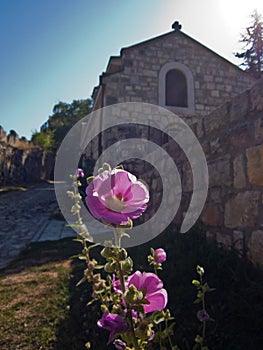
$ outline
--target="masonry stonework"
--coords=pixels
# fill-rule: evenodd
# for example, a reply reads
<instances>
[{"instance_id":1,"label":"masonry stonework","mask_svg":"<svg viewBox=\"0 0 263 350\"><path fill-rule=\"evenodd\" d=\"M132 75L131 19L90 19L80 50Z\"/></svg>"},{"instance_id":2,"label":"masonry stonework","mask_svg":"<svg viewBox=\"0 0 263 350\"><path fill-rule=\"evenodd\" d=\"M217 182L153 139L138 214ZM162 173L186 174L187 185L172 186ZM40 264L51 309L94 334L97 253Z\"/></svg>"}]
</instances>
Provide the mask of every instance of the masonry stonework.
<instances>
[{"instance_id":1,"label":"masonry stonework","mask_svg":"<svg viewBox=\"0 0 263 350\"><path fill-rule=\"evenodd\" d=\"M263 198L262 194L263 176L263 81L257 82L237 67L180 31L175 31L121 50L120 57L111 57L106 71L100 78L100 85L94 89L94 110L112 104L124 102L144 102L156 105L160 104L160 72L163 66L172 62L185 66L190 71L193 82L194 109L191 113L187 110L166 106L186 121L196 135L204 151L207 161L209 173L209 188L207 200L200 218L204 225L208 238L213 238L227 247L234 246L243 254L247 254L253 263L263 266ZM183 195L180 211L174 220L176 225L185 215L191 197L192 185L191 170L187 161L178 154L178 149L172 140L166 140L157 130L148 132L139 127L133 132L141 137L145 136L163 147L175 159L182 179ZM156 171L137 161L127 164L129 170L142 177L154 193L154 203L151 210L161 201L162 187ZM113 142L129 137L131 130L124 128L105 132L101 140L94 140L86 151L95 158ZM150 210L146 217L151 215Z\"/></svg>"}]
</instances>

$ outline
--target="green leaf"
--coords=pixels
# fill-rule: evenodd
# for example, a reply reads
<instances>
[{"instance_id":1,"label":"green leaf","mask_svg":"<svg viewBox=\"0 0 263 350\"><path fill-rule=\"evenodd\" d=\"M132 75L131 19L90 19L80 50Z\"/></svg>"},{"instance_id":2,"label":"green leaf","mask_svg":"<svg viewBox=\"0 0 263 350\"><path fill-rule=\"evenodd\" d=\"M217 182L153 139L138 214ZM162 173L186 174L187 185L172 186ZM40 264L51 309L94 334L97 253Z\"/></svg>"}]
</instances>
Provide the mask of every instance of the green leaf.
<instances>
[{"instance_id":1,"label":"green leaf","mask_svg":"<svg viewBox=\"0 0 263 350\"><path fill-rule=\"evenodd\" d=\"M77 287L84 283L85 281L86 283L87 278L84 276L76 285Z\"/></svg>"},{"instance_id":2,"label":"green leaf","mask_svg":"<svg viewBox=\"0 0 263 350\"><path fill-rule=\"evenodd\" d=\"M192 303L197 304L201 302L201 299L197 299Z\"/></svg>"}]
</instances>

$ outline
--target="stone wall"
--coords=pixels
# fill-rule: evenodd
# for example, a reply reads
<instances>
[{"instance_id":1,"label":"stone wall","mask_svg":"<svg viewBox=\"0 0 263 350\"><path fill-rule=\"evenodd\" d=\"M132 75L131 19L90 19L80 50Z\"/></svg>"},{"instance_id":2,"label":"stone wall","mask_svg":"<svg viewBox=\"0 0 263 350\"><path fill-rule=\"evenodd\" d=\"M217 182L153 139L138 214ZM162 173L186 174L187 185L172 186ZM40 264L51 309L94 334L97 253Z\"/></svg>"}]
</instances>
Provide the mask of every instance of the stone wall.
<instances>
[{"instance_id":1,"label":"stone wall","mask_svg":"<svg viewBox=\"0 0 263 350\"><path fill-rule=\"evenodd\" d=\"M20 139L14 131L7 136L3 129L0 126L0 186L11 185L18 185L37 182L41 180L53 178L54 156L52 153L45 153L42 149L35 147L24 138Z\"/></svg>"},{"instance_id":2,"label":"stone wall","mask_svg":"<svg viewBox=\"0 0 263 350\"><path fill-rule=\"evenodd\" d=\"M204 226L208 238L213 238L228 248L232 246L236 247L242 255L247 255L252 262L263 267L263 80L259 80L251 89L244 92L215 110L207 116L187 118L187 120L203 148L207 161L209 173L209 189L207 199L200 219ZM180 225L189 205L193 188L191 168L186 158L173 140L169 140L163 147L174 160L181 176L183 196L179 210L174 220L175 225ZM151 217L162 200L162 182L157 171L148 165L136 159L126 163L126 168L139 177L146 181L150 189L152 196L151 205L144 219ZM104 134L104 141L111 143L131 136L126 128L121 134L119 128ZM163 135L156 130L149 136L145 129L141 136L145 137L158 144L163 144ZM171 197L169 204L173 205L174 198Z\"/></svg>"},{"instance_id":3,"label":"stone wall","mask_svg":"<svg viewBox=\"0 0 263 350\"><path fill-rule=\"evenodd\" d=\"M207 161L209 173L209 187L207 200L200 218L206 231L207 237L216 240L227 248L234 246L243 255L247 255L252 262L263 267L263 79L250 89L239 95L210 114L198 120L193 119L191 126L204 150ZM182 182L183 197L179 211L174 220L175 225L180 224L188 208L192 191L192 175L190 166L177 148L174 141L170 140L167 144L163 145L164 148L175 161L180 173ZM142 166L141 161L126 163L129 170L145 180L154 194L150 210L148 214L149 218L160 203L162 194L162 183L156 170L148 168L147 164Z\"/></svg>"},{"instance_id":4,"label":"stone wall","mask_svg":"<svg viewBox=\"0 0 263 350\"><path fill-rule=\"evenodd\" d=\"M263 267L263 197L262 193L263 187L263 79L251 89L237 96L230 102L225 104L203 119L201 131L202 135L199 139L204 149L207 159L209 171L209 195L201 219L207 228L207 236L215 238L227 246L234 245L243 252L248 254L249 258Z\"/></svg>"}]
</instances>

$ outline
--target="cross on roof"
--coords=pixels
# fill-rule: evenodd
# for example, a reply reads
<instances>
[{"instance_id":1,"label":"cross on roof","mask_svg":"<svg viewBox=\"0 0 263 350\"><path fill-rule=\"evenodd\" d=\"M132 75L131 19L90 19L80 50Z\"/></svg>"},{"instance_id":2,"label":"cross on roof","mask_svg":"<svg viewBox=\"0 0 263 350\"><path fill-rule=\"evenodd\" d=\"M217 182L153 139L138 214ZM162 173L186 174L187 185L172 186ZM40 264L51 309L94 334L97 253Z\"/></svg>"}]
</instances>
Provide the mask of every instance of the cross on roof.
<instances>
[{"instance_id":1,"label":"cross on roof","mask_svg":"<svg viewBox=\"0 0 263 350\"><path fill-rule=\"evenodd\" d=\"M180 21L175 21L172 26L172 28L176 31L180 31L182 27L181 23L180 25L179 22Z\"/></svg>"}]
</instances>

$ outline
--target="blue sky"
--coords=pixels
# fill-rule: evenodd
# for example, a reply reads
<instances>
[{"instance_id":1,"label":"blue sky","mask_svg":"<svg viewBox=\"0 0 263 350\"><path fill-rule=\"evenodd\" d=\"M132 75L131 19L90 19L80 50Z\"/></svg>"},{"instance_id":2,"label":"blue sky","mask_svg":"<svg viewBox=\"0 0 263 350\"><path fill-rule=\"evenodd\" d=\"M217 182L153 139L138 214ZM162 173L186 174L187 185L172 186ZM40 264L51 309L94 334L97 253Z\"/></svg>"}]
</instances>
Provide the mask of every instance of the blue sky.
<instances>
[{"instance_id":1,"label":"blue sky","mask_svg":"<svg viewBox=\"0 0 263 350\"><path fill-rule=\"evenodd\" d=\"M70 102L74 99L88 98L98 81L99 76L105 69L110 56L119 54L121 48L170 31L172 23L177 19L182 23L184 32L233 62L237 62L232 53L240 49L238 41L241 33L249 22L249 15L255 7L263 14L262 0L239 1L234 0L132 0L0 0L0 123L6 131L14 129L22 136L30 137L33 129L39 129L40 125L48 119L54 105L60 101Z\"/></svg>"}]
</instances>

